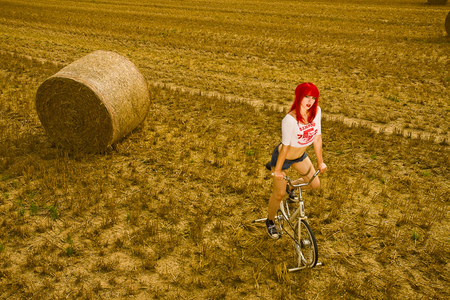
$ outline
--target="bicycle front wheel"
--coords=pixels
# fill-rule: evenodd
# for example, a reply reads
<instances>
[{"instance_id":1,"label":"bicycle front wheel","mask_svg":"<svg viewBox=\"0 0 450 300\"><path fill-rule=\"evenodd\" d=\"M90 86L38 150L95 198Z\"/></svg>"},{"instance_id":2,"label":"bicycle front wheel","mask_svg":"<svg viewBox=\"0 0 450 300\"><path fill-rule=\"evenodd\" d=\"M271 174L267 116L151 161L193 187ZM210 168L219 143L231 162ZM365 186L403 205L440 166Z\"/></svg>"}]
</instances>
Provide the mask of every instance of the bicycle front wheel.
<instances>
[{"instance_id":1,"label":"bicycle front wheel","mask_svg":"<svg viewBox=\"0 0 450 300\"><path fill-rule=\"evenodd\" d=\"M294 247L297 255L298 261L298 268L308 267L312 268L316 266L318 259L318 252L317 243L314 235L309 225L306 220L301 220L301 223L297 222L294 226Z\"/></svg>"}]
</instances>

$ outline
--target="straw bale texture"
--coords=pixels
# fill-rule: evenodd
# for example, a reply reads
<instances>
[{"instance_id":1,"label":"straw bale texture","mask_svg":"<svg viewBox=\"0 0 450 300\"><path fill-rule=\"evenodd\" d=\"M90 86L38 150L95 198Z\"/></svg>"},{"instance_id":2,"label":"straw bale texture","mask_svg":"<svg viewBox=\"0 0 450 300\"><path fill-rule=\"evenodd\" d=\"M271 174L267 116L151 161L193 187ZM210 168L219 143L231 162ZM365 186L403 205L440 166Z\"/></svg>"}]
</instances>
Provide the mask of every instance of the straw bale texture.
<instances>
[{"instance_id":1,"label":"straw bale texture","mask_svg":"<svg viewBox=\"0 0 450 300\"><path fill-rule=\"evenodd\" d=\"M149 95L146 81L135 65L125 57L114 52L102 51L95 51L65 67L57 73L44 81L38 89L36 96L36 109L40 120L50 137L58 144L66 148L91 152L101 152L137 127L146 117L150 106Z\"/></svg>"},{"instance_id":2,"label":"straw bale texture","mask_svg":"<svg viewBox=\"0 0 450 300\"><path fill-rule=\"evenodd\" d=\"M447 33L450 37L450 12L449 12L446 18L445 23L445 28L447 32Z\"/></svg>"}]
</instances>

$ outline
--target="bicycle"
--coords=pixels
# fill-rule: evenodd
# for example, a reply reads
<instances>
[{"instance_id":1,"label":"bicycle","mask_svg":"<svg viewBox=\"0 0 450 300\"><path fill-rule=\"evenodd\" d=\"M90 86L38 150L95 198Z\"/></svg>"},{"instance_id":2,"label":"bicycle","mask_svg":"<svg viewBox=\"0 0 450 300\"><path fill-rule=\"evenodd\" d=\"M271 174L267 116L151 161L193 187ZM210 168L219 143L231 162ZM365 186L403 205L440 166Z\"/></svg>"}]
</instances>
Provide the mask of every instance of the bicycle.
<instances>
[{"instance_id":1,"label":"bicycle","mask_svg":"<svg viewBox=\"0 0 450 300\"><path fill-rule=\"evenodd\" d=\"M293 184L289 177L283 177L288 182L287 184L294 188L298 188L298 196L295 200L288 198L280 202L279 209L275 218L275 223L278 227L280 231L280 239L285 232L294 242L295 255L294 256L297 261L297 266L293 268L288 269L289 272L293 272L308 268L312 268L323 265L323 263L318 261L318 251L317 242L305 215L305 208L302 196L301 187L309 185L319 173L319 169L307 183ZM261 222L265 222L267 218L259 219L253 221L254 223ZM292 212L295 205L296 207Z\"/></svg>"}]
</instances>

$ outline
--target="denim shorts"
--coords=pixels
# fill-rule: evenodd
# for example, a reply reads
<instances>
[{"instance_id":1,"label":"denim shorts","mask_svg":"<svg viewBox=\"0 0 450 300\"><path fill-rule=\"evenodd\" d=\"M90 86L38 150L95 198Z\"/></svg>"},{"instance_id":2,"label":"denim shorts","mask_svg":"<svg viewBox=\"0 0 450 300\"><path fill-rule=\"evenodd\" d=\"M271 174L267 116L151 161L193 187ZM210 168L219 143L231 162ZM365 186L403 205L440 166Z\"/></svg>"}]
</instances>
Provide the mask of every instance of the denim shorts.
<instances>
[{"instance_id":1,"label":"denim shorts","mask_svg":"<svg viewBox=\"0 0 450 300\"><path fill-rule=\"evenodd\" d=\"M282 169L282 170L286 170L290 168L293 165L291 164L297 163L302 161L308 157L305 151L304 154L300 157L293 160L290 160L286 159L283 164ZM278 150L280 143L275 148L272 154L272 157L270 163L270 167L275 167L276 165L279 154L279 150Z\"/></svg>"}]
</instances>

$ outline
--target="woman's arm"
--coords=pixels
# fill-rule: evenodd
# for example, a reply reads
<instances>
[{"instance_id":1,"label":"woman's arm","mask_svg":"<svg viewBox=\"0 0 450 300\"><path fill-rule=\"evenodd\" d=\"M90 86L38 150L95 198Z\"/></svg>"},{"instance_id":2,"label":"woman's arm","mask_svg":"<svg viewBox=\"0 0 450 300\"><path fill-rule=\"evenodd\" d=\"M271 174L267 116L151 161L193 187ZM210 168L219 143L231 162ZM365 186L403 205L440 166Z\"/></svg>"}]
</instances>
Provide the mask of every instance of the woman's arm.
<instances>
[{"instance_id":1,"label":"woman's arm","mask_svg":"<svg viewBox=\"0 0 450 300\"><path fill-rule=\"evenodd\" d=\"M283 176L287 176L286 175L283 171L282 173L282 167L285 160L290 146L288 145L283 145L282 143L281 150L278 156L277 161L274 172L274 177L279 180L283 180Z\"/></svg>"},{"instance_id":2,"label":"woman's arm","mask_svg":"<svg viewBox=\"0 0 450 300\"><path fill-rule=\"evenodd\" d=\"M313 145L317 160L318 168L322 174L327 168L327 167L323 161L322 150L322 136L320 135L316 135L314 140Z\"/></svg>"}]
</instances>

